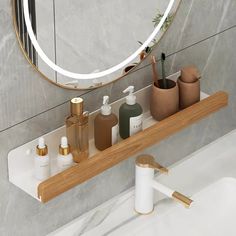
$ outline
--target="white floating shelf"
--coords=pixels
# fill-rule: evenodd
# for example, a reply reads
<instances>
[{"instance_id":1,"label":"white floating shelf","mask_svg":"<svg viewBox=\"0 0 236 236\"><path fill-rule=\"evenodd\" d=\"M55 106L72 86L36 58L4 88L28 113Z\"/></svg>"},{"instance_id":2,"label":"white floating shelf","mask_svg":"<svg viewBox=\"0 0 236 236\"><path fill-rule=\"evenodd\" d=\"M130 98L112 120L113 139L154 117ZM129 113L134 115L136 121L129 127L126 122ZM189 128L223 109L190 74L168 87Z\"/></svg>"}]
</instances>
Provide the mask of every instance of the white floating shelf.
<instances>
[{"instance_id":1,"label":"white floating shelf","mask_svg":"<svg viewBox=\"0 0 236 236\"><path fill-rule=\"evenodd\" d=\"M38 143L38 138L15 149L10 151L8 155L8 163L9 181L39 201L42 200L38 198L38 186L41 182L34 178L33 172L34 162L35 149ZM58 173L56 162L56 158L58 153L58 149L61 137L66 135L66 131L65 126L63 126L51 132L44 135L45 140L49 148L49 152L51 168L51 177ZM151 126L158 122L152 118L149 111L149 95L151 90L151 86L148 86L140 90L135 93L137 97L137 102L140 103L143 108L144 112L144 118L143 129L146 129ZM89 147L90 157L94 156L96 153L100 152L95 148L93 138L93 122L95 117L99 110L98 110L90 114L89 124L90 134L90 143ZM118 115L119 108L121 104L125 102L125 98L123 98L111 104L113 112ZM180 71L168 77L170 79L175 80L179 77L180 73ZM201 91L201 100L209 96Z\"/></svg>"}]
</instances>

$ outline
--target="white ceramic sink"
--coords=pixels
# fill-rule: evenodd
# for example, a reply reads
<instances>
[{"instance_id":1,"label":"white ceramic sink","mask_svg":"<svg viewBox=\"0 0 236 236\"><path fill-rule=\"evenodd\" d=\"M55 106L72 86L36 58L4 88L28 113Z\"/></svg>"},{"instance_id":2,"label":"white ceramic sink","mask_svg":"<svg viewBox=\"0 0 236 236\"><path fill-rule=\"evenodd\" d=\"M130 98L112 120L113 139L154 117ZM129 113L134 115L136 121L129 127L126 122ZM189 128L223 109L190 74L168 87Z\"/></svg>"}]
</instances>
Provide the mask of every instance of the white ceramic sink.
<instances>
[{"instance_id":1,"label":"white ceramic sink","mask_svg":"<svg viewBox=\"0 0 236 236\"><path fill-rule=\"evenodd\" d=\"M184 159L170 167L170 171L168 175L162 175L156 176L156 180L162 184L191 197L194 201L194 205L190 209L186 209L181 205L170 199L158 194L155 197L155 207L154 211L151 215L143 216L138 215L134 210L134 189L131 189L117 196L55 231L50 234L50 236L77 236L81 235L86 236L141 236L208 236L236 236L236 136L236 130L235 130L188 156Z\"/></svg>"},{"instance_id":2,"label":"white ceramic sink","mask_svg":"<svg viewBox=\"0 0 236 236\"><path fill-rule=\"evenodd\" d=\"M181 236L185 235L192 236L236 236L236 230L235 224L236 214L236 179L232 178L224 178L205 188L193 196L194 203L190 209L186 209L179 205L172 207L166 214L159 216L158 215L150 217L146 224L142 224L138 227L131 227L128 225L124 228L120 228L111 235L129 235L141 236L145 235L150 236L174 236ZM126 234L127 230L126 227L129 227L129 232Z\"/></svg>"}]
</instances>

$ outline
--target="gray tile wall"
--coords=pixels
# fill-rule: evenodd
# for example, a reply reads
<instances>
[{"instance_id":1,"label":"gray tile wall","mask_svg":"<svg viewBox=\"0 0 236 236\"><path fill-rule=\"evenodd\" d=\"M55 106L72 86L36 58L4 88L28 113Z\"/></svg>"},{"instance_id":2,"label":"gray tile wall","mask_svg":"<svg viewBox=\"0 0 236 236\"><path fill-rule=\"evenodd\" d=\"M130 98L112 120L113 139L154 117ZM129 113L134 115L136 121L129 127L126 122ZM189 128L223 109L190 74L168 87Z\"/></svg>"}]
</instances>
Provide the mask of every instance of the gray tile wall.
<instances>
[{"instance_id":1,"label":"gray tile wall","mask_svg":"<svg viewBox=\"0 0 236 236\"><path fill-rule=\"evenodd\" d=\"M134 171L133 159L126 161L107 171L95 178L65 193L46 204L41 204L8 182L7 163L7 153L12 149L62 125L65 117L68 113L68 104L67 100L76 95L82 94L86 101L86 108L91 111L99 107L98 102L105 93L112 95L112 101L121 96L121 90L130 84L134 84L138 90L151 82L151 71L149 66L142 69L111 85L87 93L81 92L69 91L56 87L39 77L26 62L20 51L13 31L10 0L0 0L0 118L0 183L0 235L29 236L45 235L82 214L83 213L133 185ZM235 54L236 34L236 0L183 0L173 24L155 50L156 54L164 51L169 55L167 64L169 74L188 64L196 64L202 73L202 90L209 93L219 90L226 90L230 95L230 101L228 107L156 145L144 151L155 155L162 164L169 165L181 159L188 154L228 132L236 127L236 58Z\"/></svg>"}]
</instances>

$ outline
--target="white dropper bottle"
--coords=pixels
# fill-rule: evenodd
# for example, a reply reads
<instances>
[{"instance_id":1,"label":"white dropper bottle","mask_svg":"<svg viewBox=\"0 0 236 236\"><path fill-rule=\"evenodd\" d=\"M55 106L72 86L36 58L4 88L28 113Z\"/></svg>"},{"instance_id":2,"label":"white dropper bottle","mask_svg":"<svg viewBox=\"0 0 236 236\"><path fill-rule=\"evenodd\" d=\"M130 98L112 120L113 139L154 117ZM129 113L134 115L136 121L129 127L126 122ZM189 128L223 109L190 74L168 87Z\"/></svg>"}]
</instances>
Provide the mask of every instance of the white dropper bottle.
<instances>
[{"instance_id":1,"label":"white dropper bottle","mask_svg":"<svg viewBox=\"0 0 236 236\"><path fill-rule=\"evenodd\" d=\"M39 138L37 147L36 148L36 154L34 160L34 174L35 178L41 181L42 181L50 177L50 162L48 154L48 148L43 137L42 137L40 138Z\"/></svg>"},{"instance_id":2,"label":"white dropper bottle","mask_svg":"<svg viewBox=\"0 0 236 236\"><path fill-rule=\"evenodd\" d=\"M58 169L60 172L65 170L73 165L73 157L70 151L70 144L69 146L67 137L62 137L61 139L61 143L59 147L59 153L57 157L57 161Z\"/></svg>"}]
</instances>

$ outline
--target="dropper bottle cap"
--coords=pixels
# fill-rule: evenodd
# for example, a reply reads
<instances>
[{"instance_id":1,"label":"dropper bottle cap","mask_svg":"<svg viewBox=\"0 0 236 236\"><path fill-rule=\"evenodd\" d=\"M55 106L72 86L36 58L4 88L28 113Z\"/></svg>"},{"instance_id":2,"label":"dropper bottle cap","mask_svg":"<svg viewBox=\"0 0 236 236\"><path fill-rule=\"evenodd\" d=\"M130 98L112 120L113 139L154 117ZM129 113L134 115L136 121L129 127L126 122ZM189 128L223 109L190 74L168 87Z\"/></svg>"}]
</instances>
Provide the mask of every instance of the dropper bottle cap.
<instances>
[{"instance_id":1,"label":"dropper bottle cap","mask_svg":"<svg viewBox=\"0 0 236 236\"><path fill-rule=\"evenodd\" d=\"M59 147L59 154L65 156L70 154L70 144L69 146L68 141L67 136L66 138L65 136L61 138L61 143Z\"/></svg>"},{"instance_id":2,"label":"dropper bottle cap","mask_svg":"<svg viewBox=\"0 0 236 236\"><path fill-rule=\"evenodd\" d=\"M39 156L46 156L48 153L48 148L46 144L45 145L45 141L43 137L40 137L38 141L38 144L36 148L36 154Z\"/></svg>"},{"instance_id":3,"label":"dropper bottle cap","mask_svg":"<svg viewBox=\"0 0 236 236\"><path fill-rule=\"evenodd\" d=\"M123 93L125 93L129 92L129 94L126 98L126 103L129 105L134 105L136 102L136 96L133 94L134 90L134 86L129 86L128 88L123 91Z\"/></svg>"},{"instance_id":4,"label":"dropper bottle cap","mask_svg":"<svg viewBox=\"0 0 236 236\"><path fill-rule=\"evenodd\" d=\"M109 96L103 96L103 106L101 108L101 114L106 116L111 114L111 106L107 103L109 103Z\"/></svg>"}]
</instances>

